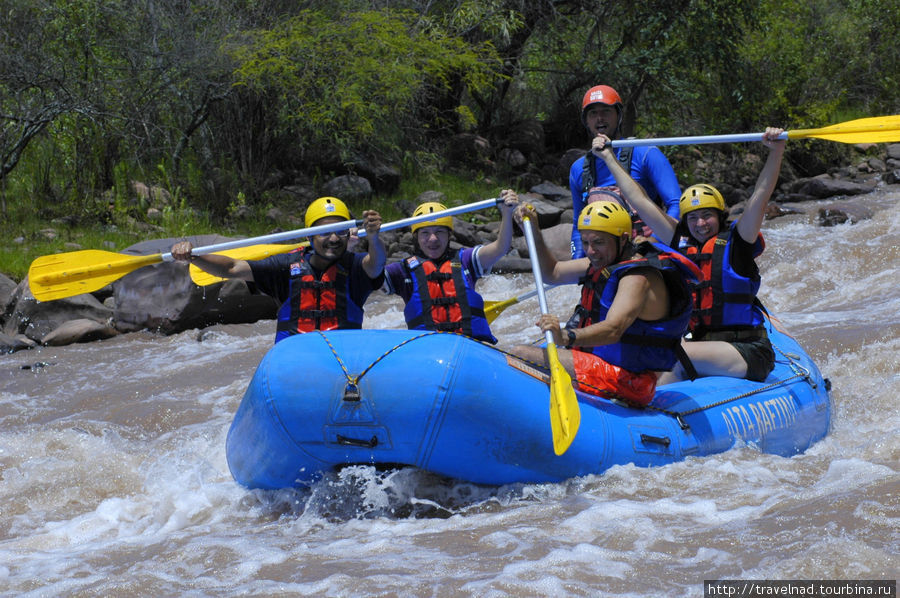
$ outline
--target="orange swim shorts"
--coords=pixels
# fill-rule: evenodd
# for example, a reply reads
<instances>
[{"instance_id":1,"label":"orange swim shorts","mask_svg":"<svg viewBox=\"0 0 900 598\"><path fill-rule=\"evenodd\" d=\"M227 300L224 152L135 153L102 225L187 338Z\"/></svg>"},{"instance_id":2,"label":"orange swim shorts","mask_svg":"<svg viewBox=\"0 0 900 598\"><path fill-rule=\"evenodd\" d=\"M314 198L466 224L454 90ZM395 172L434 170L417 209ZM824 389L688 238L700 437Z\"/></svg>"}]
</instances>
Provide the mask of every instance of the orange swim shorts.
<instances>
[{"instance_id":1,"label":"orange swim shorts","mask_svg":"<svg viewBox=\"0 0 900 598\"><path fill-rule=\"evenodd\" d=\"M608 363L591 353L575 350L572 354L578 389L591 394L605 393L643 405L649 404L654 396L657 379L656 373L650 371L641 373L634 373L617 366Z\"/></svg>"}]
</instances>

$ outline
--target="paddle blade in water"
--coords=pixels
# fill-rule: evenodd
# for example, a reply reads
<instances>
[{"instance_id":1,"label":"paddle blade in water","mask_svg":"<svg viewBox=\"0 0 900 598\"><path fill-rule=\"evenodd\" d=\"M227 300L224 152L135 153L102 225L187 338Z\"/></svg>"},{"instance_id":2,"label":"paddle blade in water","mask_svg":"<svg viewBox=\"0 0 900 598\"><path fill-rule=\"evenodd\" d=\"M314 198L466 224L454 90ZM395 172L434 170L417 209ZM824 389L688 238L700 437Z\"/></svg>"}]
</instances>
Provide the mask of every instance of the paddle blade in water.
<instances>
[{"instance_id":1,"label":"paddle blade in water","mask_svg":"<svg viewBox=\"0 0 900 598\"><path fill-rule=\"evenodd\" d=\"M216 252L215 255L223 255L240 260L246 260L250 261L263 259L269 256L289 252L300 247L308 246L308 243L300 244L266 244L254 245ZM189 268L190 275L194 283L199 286L206 286L227 280L204 271L192 263Z\"/></svg>"},{"instance_id":2,"label":"paddle blade in water","mask_svg":"<svg viewBox=\"0 0 900 598\"><path fill-rule=\"evenodd\" d=\"M519 302L519 296L501 301L485 301L485 315L489 323L491 323L507 308Z\"/></svg>"},{"instance_id":3,"label":"paddle blade in water","mask_svg":"<svg viewBox=\"0 0 900 598\"><path fill-rule=\"evenodd\" d=\"M127 274L143 266L161 262L162 258L161 254L134 256L98 250L83 250L74 252L42 256L34 260L30 266L28 275L30 288L35 298L41 301L47 301L69 297L98 290Z\"/></svg>"},{"instance_id":4,"label":"paddle blade in water","mask_svg":"<svg viewBox=\"0 0 900 598\"><path fill-rule=\"evenodd\" d=\"M559 361L557 350L554 344L548 343L546 347L550 372L550 416L554 450L556 455L561 455L566 452L576 436L580 423L580 410L570 376Z\"/></svg>"}]
</instances>

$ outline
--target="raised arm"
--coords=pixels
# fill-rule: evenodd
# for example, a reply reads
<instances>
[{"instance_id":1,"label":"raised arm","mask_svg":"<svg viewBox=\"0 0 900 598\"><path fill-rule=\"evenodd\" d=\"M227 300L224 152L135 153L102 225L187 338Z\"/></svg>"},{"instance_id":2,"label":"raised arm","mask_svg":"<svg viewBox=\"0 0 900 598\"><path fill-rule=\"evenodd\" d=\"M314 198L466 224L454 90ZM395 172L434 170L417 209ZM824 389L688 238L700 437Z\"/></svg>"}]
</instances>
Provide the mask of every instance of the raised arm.
<instances>
[{"instance_id":1,"label":"raised arm","mask_svg":"<svg viewBox=\"0 0 900 598\"><path fill-rule=\"evenodd\" d=\"M667 243L671 241L674 235L677 223L649 198L644 189L622 168L610 144L610 139L601 133L594 138L591 151L606 164L615 179L617 185L633 209L637 211L642 220L647 224L657 237Z\"/></svg>"},{"instance_id":2,"label":"raised arm","mask_svg":"<svg viewBox=\"0 0 900 598\"><path fill-rule=\"evenodd\" d=\"M779 128L768 127L763 136L763 142L769 149L767 160L758 178L753 192L737 222L736 227L738 232L743 240L749 243L755 242L759 234L769 200L775 188L779 176L786 140L776 138L783 133L783 129Z\"/></svg>"},{"instance_id":3,"label":"raised arm","mask_svg":"<svg viewBox=\"0 0 900 598\"><path fill-rule=\"evenodd\" d=\"M483 269L487 271L500 259L508 253L511 244L513 233L513 213L519 202L516 192L510 189L501 190L500 197L503 201L498 206L501 213L501 226L496 239L490 243L483 246L478 253L478 258Z\"/></svg>"},{"instance_id":4,"label":"raised arm","mask_svg":"<svg viewBox=\"0 0 900 598\"><path fill-rule=\"evenodd\" d=\"M369 210L363 212L364 227L368 240L368 252L362 261L362 266L369 278L375 279L383 272L386 260L386 250L379 234L382 221L380 214L377 211Z\"/></svg>"}]
</instances>

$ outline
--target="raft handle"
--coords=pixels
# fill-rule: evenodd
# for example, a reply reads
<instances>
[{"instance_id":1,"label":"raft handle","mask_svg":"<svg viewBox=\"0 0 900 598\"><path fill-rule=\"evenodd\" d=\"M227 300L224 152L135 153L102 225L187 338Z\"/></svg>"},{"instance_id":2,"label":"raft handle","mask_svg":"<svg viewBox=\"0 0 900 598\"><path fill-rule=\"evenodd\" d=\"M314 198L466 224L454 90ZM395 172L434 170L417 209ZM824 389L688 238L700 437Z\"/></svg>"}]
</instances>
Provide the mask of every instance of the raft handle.
<instances>
[{"instance_id":1,"label":"raft handle","mask_svg":"<svg viewBox=\"0 0 900 598\"><path fill-rule=\"evenodd\" d=\"M671 444L671 440L667 437L654 436L642 433L640 437L643 443L650 443L662 445L667 447Z\"/></svg>"},{"instance_id":2,"label":"raft handle","mask_svg":"<svg viewBox=\"0 0 900 598\"><path fill-rule=\"evenodd\" d=\"M364 440L346 437L339 434L337 436L337 442L342 445L366 448L375 448L378 444L378 438L374 434L370 440Z\"/></svg>"},{"instance_id":3,"label":"raft handle","mask_svg":"<svg viewBox=\"0 0 900 598\"><path fill-rule=\"evenodd\" d=\"M351 382L346 385L342 399L343 401L356 402L360 401L361 396L357 385Z\"/></svg>"}]
</instances>

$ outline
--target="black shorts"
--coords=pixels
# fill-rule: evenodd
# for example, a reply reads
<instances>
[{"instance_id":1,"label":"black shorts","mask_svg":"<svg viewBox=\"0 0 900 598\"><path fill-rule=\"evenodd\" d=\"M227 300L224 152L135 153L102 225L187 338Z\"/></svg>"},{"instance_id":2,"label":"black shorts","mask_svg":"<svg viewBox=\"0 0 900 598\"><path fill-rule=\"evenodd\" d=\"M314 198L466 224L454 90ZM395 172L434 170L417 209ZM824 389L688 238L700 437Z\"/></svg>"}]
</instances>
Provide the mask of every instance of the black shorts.
<instances>
[{"instance_id":1,"label":"black shorts","mask_svg":"<svg viewBox=\"0 0 900 598\"><path fill-rule=\"evenodd\" d=\"M762 338L748 339L729 343L735 347L747 364L747 372L745 377L750 380L760 382L764 381L774 367L775 361L775 355L771 343L767 337Z\"/></svg>"}]
</instances>

